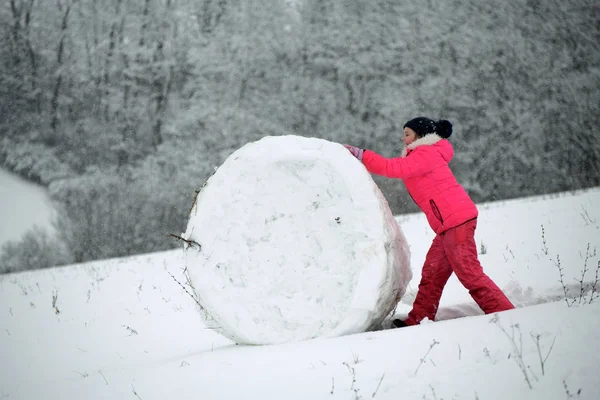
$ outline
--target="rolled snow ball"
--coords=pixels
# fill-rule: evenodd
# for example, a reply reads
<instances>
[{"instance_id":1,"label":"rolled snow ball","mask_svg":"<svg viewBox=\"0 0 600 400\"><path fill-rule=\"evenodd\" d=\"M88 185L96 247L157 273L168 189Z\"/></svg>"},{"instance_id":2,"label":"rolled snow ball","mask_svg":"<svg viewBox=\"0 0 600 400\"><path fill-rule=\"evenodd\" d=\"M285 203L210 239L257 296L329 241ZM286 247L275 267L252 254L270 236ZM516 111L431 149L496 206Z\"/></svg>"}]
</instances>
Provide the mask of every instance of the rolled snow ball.
<instances>
[{"instance_id":1,"label":"rolled snow ball","mask_svg":"<svg viewBox=\"0 0 600 400\"><path fill-rule=\"evenodd\" d=\"M245 145L230 155L209 179L197 195L185 230L184 262L207 326L240 344L274 344L299 341L320 337L334 337L377 329L395 308L412 276L407 242L384 197L364 166L340 144L321 139L290 136L269 136Z\"/></svg>"}]
</instances>

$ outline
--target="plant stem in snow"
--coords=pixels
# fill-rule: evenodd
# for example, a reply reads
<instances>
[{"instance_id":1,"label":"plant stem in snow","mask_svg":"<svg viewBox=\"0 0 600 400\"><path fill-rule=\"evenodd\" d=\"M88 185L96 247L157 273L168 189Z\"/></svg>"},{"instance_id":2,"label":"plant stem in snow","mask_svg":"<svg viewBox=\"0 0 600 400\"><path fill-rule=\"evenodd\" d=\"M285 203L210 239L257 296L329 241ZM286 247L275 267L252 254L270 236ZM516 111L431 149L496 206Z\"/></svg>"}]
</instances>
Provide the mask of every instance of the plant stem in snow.
<instances>
[{"instance_id":1,"label":"plant stem in snow","mask_svg":"<svg viewBox=\"0 0 600 400\"><path fill-rule=\"evenodd\" d=\"M564 276L560 261L559 255L557 255L557 260L555 263L559 271L560 278L559 282L561 283L565 297L565 300L569 308L575 301L575 299L574 298L572 303L569 302L568 293L568 289L565 284L563 278Z\"/></svg>"},{"instance_id":2,"label":"plant stem in snow","mask_svg":"<svg viewBox=\"0 0 600 400\"><path fill-rule=\"evenodd\" d=\"M434 387L431 385L429 385L430 388L432 392L433 398L435 400L437 400L437 396L435 392Z\"/></svg>"},{"instance_id":3,"label":"plant stem in snow","mask_svg":"<svg viewBox=\"0 0 600 400\"><path fill-rule=\"evenodd\" d=\"M548 249L546 244L545 233L544 227L545 226L541 225L542 233L542 238L543 246L542 250L546 256L547 254L548 256Z\"/></svg>"},{"instance_id":4,"label":"plant stem in snow","mask_svg":"<svg viewBox=\"0 0 600 400\"><path fill-rule=\"evenodd\" d=\"M334 392L334 377L332 377L332 385L331 392L330 392L333 396Z\"/></svg>"},{"instance_id":5,"label":"plant stem in snow","mask_svg":"<svg viewBox=\"0 0 600 400\"><path fill-rule=\"evenodd\" d=\"M350 389L355 392L355 398L357 399L359 398L358 394L359 390L358 388L355 388L356 380L356 373L355 368L350 367L350 366L348 363L344 362L343 364L351 371L352 375L352 382L351 387Z\"/></svg>"},{"instance_id":6,"label":"plant stem in snow","mask_svg":"<svg viewBox=\"0 0 600 400\"><path fill-rule=\"evenodd\" d=\"M190 216L193 209L196 204L198 195L200 192L200 190L194 190L195 193L192 205L188 213ZM202 186L203 188L205 184L206 186L206 181L203 186Z\"/></svg>"},{"instance_id":7,"label":"plant stem in snow","mask_svg":"<svg viewBox=\"0 0 600 400\"><path fill-rule=\"evenodd\" d=\"M142 399L136 391L133 385L133 384L131 385L133 393L138 399L142 400Z\"/></svg>"},{"instance_id":8,"label":"plant stem in snow","mask_svg":"<svg viewBox=\"0 0 600 400\"><path fill-rule=\"evenodd\" d=\"M571 399L575 397L573 395L570 391L567 385L566 380L563 380L563 386L565 390L566 396L567 394L567 399ZM577 392L577 396L579 397L581 393L581 387Z\"/></svg>"},{"instance_id":9,"label":"plant stem in snow","mask_svg":"<svg viewBox=\"0 0 600 400\"><path fill-rule=\"evenodd\" d=\"M586 253L584 262L584 266L582 272L581 280L577 281L580 283L580 289L579 304L582 304L581 303L584 298L584 294L586 289L587 289L587 285L584 286L585 275L588 269L587 268L587 264L589 257L589 252L590 244L589 241L586 249Z\"/></svg>"},{"instance_id":10,"label":"plant stem in snow","mask_svg":"<svg viewBox=\"0 0 600 400\"><path fill-rule=\"evenodd\" d=\"M376 394L380 387L385 375L385 372L380 379L378 384L373 394L372 393L372 398L374 398Z\"/></svg>"},{"instance_id":11,"label":"plant stem in snow","mask_svg":"<svg viewBox=\"0 0 600 400\"><path fill-rule=\"evenodd\" d=\"M199 243L193 240L189 240L177 235L173 234L170 234L168 235L180 241L182 241L186 243L188 245L185 247L186 251L189 247L195 247L199 250L197 251L201 251L202 247Z\"/></svg>"},{"instance_id":12,"label":"plant stem in snow","mask_svg":"<svg viewBox=\"0 0 600 400\"><path fill-rule=\"evenodd\" d=\"M541 335L538 334L534 336L532 333L531 336L534 339L538 353L541 367L542 375L545 375L545 364L554 346L556 340L556 336L555 336L551 345L545 357L542 357L542 355L540 343L540 339Z\"/></svg>"},{"instance_id":13,"label":"plant stem in snow","mask_svg":"<svg viewBox=\"0 0 600 400\"><path fill-rule=\"evenodd\" d=\"M522 372L525 380L529 388L533 390L531 383L523 358L522 347L522 334L519 325L517 324L511 326L512 330L512 334L509 334L504 327L500 324L499 320L499 316L496 314L490 322L495 323L504 334L508 338L512 348L515 361ZM515 337L515 327L519 333L519 343L516 342Z\"/></svg>"},{"instance_id":14,"label":"plant stem in snow","mask_svg":"<svg viewBox=\"0 0 600 400\"><path fill-rule=\"evenodd\" d=\"M439 342L438 342L434 339L428 350L425 354L423 358L420 359L420 362L418 366L415 371L415 376L418 372L418 371L423 363L424 363L428 355L436 344L439 344Z\"/></svg>"},{"instance_id":15,"label":"plant stem in snow","mask_svg":"<svg viewBox=\"0 0 600 400\"><path fill-rule=\"evenodd\" d=\"M199 307L203 308L201 304L199 302L196 297L191 294L184 285L180 282L169 272L168 272L169 274L176 283L179 284L188 295L189 296L194 300Z\"/></svg>"},{"instance_id":16,"label":"plant stem in snow","mask_svg":"<svg viewBox=\"0 0 600 400\"><path fill-rule=\"evenodd\" d=\"M600 261L599 259L596 270L594 282L591 284L590 297L588 303L591 303L594 299L600 297L596 295L597 289L597 285L599 280L600 268Z\"/></svg>"},{"instance_id":17,"label":"plant stem in snow","mask_svg":"<svg viewBox=\"0 0 600 400\"><path fill-rule=\"evenodd\" d=\"M58 295L58 291L57 290L54 294L53 292L52 303L52 307L53 309L54 307L56 315L57 314L61 313L60 312L56 305Z\"/></svg>"},{"instance_id":18,"label":"plant stem in snow","mask_svg":"<svg viewBox=\"0 0 600 400\"><path fill-rule=\"evenodd\" d=\"M186 267L183 269L183 273L186 279L186 285L188 285L191 289L195 291L195 288L191 281L190 277L189 276L189 272L187 267Z\"/></svg>"},{"instance_id":19,"label":"plant stem in snow","mask_svg":"<svg viewBox=\"0 0 600 400\"><path fill-rule=\"evenodd\" d=\"M354 364L358 364L359 363L364 360L361 360L358 355L353 352L352 353Z\"/></svg>"},{"instance_id":20,"label":"plant stem in snow","mask_svg":"<svg viewBox=\"0 0 600 400\"><path fill-rule=\"evenodd\" d=\"M104 380L107 386L109 384L106 378L102 372L103 371L99 371L99 373L102 377Z\"/></svg>"},{"instance_id":21,"label":"plant stem in snow","mask_svg":"<svg viewBox=\"0 0 600 400\"><path fill-rule=\"evenodd\" d=\"M539 378L537 376L533 371L531 367L532 366L527 366L528 369L532 376L535 380L537 382L539 382Z\"/></svg>"}]
</instances>

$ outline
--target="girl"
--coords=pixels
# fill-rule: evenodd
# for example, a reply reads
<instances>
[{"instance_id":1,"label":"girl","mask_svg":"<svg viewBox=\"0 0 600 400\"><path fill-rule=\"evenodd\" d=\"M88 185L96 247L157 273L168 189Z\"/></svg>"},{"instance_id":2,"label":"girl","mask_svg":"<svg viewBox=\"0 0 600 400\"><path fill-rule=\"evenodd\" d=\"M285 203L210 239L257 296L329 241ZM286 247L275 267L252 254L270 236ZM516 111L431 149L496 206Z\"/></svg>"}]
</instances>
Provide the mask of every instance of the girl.
<instances>
[{"instance_id":1,"label":"girl","mask_svg":"<svg viewBox=\"0 0 600 400\"><path fill-rule=\"evenodd\" d=\"M446 120L435 121L424 117L417 117L405 123L403 142L405 146L400 157L388 159L372 151L348 145L344 145L357 159L361 161L370 173L387 177L402 179L409 193L417 205L425 214L429 224L436 235L427 254L422 270L422 275L413 307L406 320L394 319L394 326L401 327L419 324L424 318L434 321L444 286L453 272L469 292L473 299L486 314L512 309L513 305L501 290L484 272L478 260L476 244L474 238L478 214L477 208L464 189L456 180L448 165L453 156L453 147L447 139L452 135L452 124Z\"/></svg>"}]
</instances>

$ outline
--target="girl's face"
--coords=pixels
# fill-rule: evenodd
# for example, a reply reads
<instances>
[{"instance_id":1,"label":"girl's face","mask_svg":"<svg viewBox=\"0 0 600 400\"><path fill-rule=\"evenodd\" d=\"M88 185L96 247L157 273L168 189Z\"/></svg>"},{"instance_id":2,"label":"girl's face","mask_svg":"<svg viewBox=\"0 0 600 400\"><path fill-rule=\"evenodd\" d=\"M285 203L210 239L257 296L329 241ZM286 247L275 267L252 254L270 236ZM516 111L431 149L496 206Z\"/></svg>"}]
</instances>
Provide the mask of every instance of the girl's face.
<instances>
[{"instance_id":1,"label":"girl's face","mask_svg":"<svg viewBox=\"0 0 600 400\"><path fill-rule=\"evenodd\" d=\"M410 129L412 128L405 127L404 130L403 143L406 145L408 145L413 142L417 139L417 136L414 130Z\"/></svg>"}]
</instances>

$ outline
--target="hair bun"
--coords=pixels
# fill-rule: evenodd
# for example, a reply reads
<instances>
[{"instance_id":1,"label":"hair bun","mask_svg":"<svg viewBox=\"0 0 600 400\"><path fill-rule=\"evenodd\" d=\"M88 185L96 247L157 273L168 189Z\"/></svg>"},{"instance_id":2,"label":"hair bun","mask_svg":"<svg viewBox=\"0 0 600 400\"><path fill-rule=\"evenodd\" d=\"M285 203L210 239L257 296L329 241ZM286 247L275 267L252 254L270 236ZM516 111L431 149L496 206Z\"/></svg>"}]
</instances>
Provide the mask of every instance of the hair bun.
<instances>
[{"instance_id":1,"label":"hair bun","mask_svg":"<svg viewBox=\"0 0 600 400\"><path fill-rule=\"evenodd\" d=\"M436 122L437 128L436 133L443 138L447 139L448 138L452 135L452 131L453 131L451 122L445 119L441 119Z\"/></svg>"}]
</instances>

